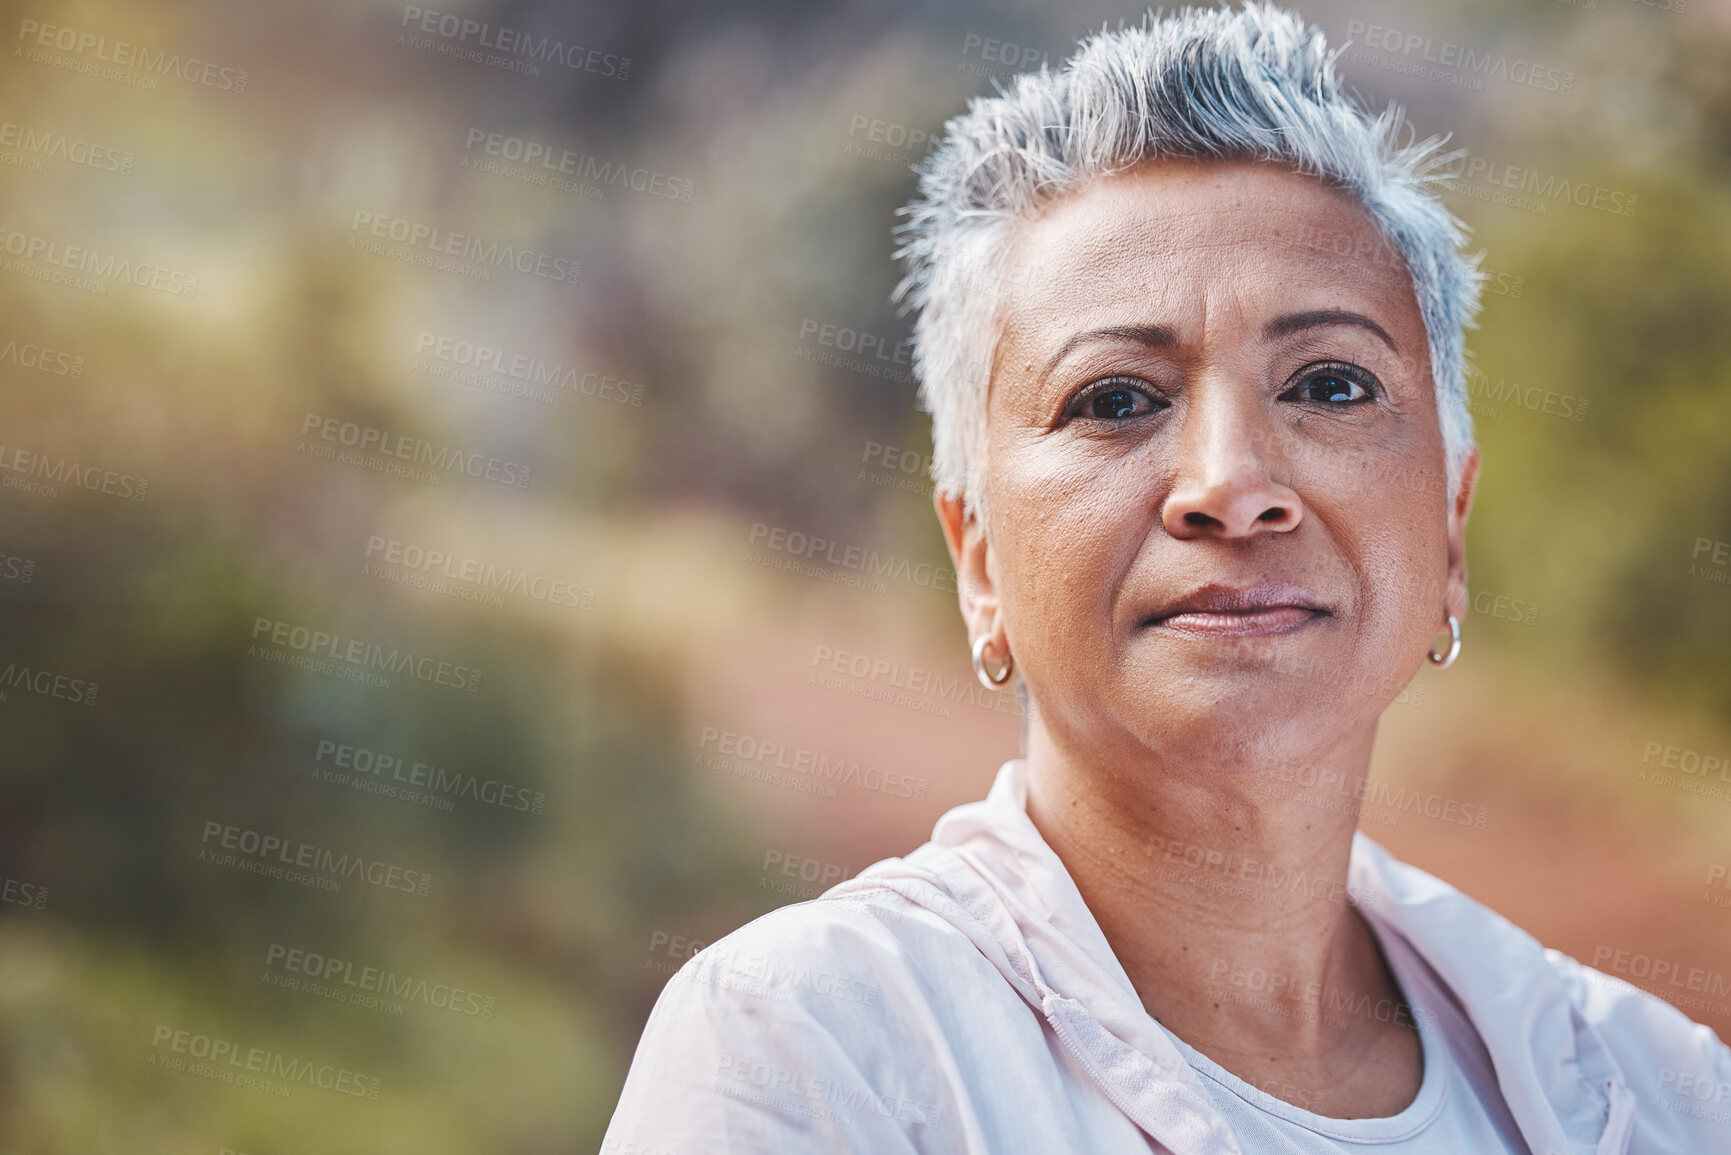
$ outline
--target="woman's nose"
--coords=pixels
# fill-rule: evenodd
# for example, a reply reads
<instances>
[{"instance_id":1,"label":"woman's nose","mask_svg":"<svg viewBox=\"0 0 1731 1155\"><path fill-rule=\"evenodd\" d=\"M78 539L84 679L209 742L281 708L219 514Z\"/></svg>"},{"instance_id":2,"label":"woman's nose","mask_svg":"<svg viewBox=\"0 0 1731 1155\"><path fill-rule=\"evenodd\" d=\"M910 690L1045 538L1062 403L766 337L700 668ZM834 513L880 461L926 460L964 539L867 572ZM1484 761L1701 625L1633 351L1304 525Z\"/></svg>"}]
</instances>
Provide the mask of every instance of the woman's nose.
<instances>
[{"instance_id":1,"label":"woman's nose","mask_svg":"<svg viewBox=\"0 0 1731 1155\"><path fill-rule=\"evenodd\" d=\"M1162 512L1164 527L1173 537L1234 539L1295 529L1303 518L1303 504L1296 492L1273 476L1270 466L1285 460L1276 450L1272 429L1258 402L1244 397L1225 399L1201 396L1188 409L1178 451L1181 459Z\"/></svg>"}]
</instances>

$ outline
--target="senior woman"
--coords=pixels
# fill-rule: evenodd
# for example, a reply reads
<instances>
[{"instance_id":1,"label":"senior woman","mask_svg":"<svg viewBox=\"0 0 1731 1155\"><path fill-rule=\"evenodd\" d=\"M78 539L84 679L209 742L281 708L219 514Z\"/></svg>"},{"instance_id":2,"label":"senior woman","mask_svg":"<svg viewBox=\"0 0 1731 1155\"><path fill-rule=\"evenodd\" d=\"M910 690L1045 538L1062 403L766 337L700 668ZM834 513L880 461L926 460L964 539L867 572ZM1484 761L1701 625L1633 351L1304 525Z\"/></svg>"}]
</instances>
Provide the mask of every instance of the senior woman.
<instances>
[{"instance_id":1,"label":"senior woman","mask_svg":"<svg viewBox=\"0 0 1731 1155\"><path fill-rule=\"evenodd\" d=\"M1397 146L1398 114L1370 117L1343 95L1320 32L1272 6L1182 13L1090 39L1061 72L1029 75L950 122L903 228L923 396L934 418L936 507L953 558L978 675L996 685L1019 673L1027 707L1024 756L1003 765L986 799L945 813L925 846L734 932L695 956L666 986L648 1022L602 1150L650 1155L698 1152L1230 1153L1367 1151L1433 1155L1731 1152L1726 1114L1694 1109L1702 1086L1731 1098L1731 1050L1664 1002L1579 964L1355 832L1356 812L1333 803L1365 782L1379 715L1427 659L1444 668L1457 656L1465 597L1464 529L1478 471L1463 390L1463 331L1477 307L1478 273L1458 252L1463 230L1426 191L1436 145Z\"/></svg>"}]
</instances>

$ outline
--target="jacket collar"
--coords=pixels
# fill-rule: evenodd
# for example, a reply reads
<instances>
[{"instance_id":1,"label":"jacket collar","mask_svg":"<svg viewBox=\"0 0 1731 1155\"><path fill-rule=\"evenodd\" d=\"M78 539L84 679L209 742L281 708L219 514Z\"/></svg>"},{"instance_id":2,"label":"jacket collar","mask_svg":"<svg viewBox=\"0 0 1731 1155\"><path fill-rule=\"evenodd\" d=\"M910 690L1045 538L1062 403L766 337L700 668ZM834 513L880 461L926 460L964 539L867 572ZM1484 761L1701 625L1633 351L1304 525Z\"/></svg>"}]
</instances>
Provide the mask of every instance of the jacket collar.
<instances>
[{"instance_id":1,"label":"jacket collar","mask_svg":"<svg viewBox=\"0 0 1731 1155\"><path fill-rule=\"evenodd\" d=\"M1633 1104L1633 1094L1612 1054L1580 1012L1537 940L1508 921L1427 872L1401 862L1361 831L1355 833L1348 887L1372 896L1366 916L1405 938L1454 993L1490 1054L1506 1102L1529 1145L1537 1152L1621 1152L1626 1145L1625 1126L1611 1126L1613 1115L1623 1116Z\"/></svg>"},{"instance_id":2,"label":"jacket collar","mask_svg":"<svg viewBox=\"0 0 1731 1155\"><path fill-rule=\"evenodd\" d=\"M1026 814L1027 762L1014 758L1002 766L986 799L953 808L940 818L928 843L904 858L886 860L827 893L835 897L886 886L941 915L966 934L1047 1021L1109 1098L1149 1135L1178 1155L1240 1155L1230 1128L1164 1030L1148 1013L1065 867ZM1633 1102L1614 1060L1571 1001L1536 940L1435 877L1396 860L1362 832L1355 834L1349 871L1349 890L1378 931L1400 933L1433 968L1463 1005L1491 1055L1506 1102L1534 1155L1613 1155L1623 1149L1625 1127L1607 1125Z\"/></svg>"}]
</instances>

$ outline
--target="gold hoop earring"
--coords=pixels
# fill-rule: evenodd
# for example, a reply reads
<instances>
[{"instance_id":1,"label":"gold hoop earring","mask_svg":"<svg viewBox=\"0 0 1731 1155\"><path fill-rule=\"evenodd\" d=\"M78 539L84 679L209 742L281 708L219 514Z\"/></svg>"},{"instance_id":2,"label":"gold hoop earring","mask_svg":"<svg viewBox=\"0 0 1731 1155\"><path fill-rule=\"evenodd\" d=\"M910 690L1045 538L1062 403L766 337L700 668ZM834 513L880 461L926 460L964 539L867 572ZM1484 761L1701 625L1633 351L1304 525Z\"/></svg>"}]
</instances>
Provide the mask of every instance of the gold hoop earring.
<instances>
[{"instance_id":1,"label":"gold hoop earring","mask_svg":"<svg viewBox=\"0 0 1731 1155\"><path fill-rule=\"evenodd\" d=\"M983 634L974 642L972 649L972 662L976 677L987 690L997 689L1010 679L1013 669L1013 659L1007 648L999 676L994 677L987 672L984 663L984 650L990 636Z\"/></svg>"},{"instance_id":2,"label":"gold hoop earring","mask_svg":"<svg viewBox=\"0 0 1731 1155\"><path fill-rule=\"evenodd\" d=\"M1427 654L1428 661L1440 669L1446 669L1455 661L1461 649L1462 641L1460 621L1452 612L1445 611L1446 624L1450 632L1451 638L1449 647L1445 654L1438 656L1433 647Z\"/></svg>"}]
</instances>

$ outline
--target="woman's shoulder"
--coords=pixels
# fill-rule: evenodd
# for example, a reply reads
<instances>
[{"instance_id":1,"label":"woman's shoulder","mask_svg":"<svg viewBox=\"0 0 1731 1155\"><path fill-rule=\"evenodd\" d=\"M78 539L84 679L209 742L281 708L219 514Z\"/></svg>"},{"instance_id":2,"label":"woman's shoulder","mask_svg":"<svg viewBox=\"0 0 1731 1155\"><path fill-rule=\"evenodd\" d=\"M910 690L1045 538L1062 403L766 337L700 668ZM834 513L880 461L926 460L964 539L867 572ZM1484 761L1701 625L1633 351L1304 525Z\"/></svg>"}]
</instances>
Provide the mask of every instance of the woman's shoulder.
<instances>
[{"instance_id":1,"label":"woman's shoulder","mask_svg":"<svg viewBox=\"0 0 1731 1155\"><path fill-rule=\"evenodd\" d=\"M898 985L922 973L949 972L974 960L986 964L970 939L949 919L933 911L933 899L916 900L897 888L861 876L816 898L783 906L759 916L697 951L670 981L699 985L726 1001L729 994L803 1005L815 998L872 1007L883 1003L885 985Z\"/></svg>"},{"instance_id":2,"label":"woman's shoulder","mask_svg":"<svg viewBox=\"0 0 1731 1155\"><path fill-rule=\"evenodd\" d=\"M1675 1098L1681 1112L1690 1100L1704 1098L1721 1112L1731 1111L1731 1050L1709 1026L1695 1020L1683 1007L1709 1014L1715 1010L1714 991L1727 995L1725 974L1627 952L1610 951L1595 960L1611 967L1610 973L1552 948L1543 952L1577 1009L1615 1055L1624 1072L1634 1079L1644 1099L1655 1095L1661 1103ZM1620 970L1634 974L1637 968L1648 981L1675 986L1671 1002L1633 984L1614 973Z\"/></svg>"},{"instance_id":3,"label":"woman's shoulder","mask_svg":"<svg viewBox=\"0 0 1731 1155\"><path fill-rule=\"evenodd\" d=\"M957 991L972 987L994 998L982 980L990 968L967 937L897 890L854 881L836 893L772 910L701 949L667 981L646 1024L609 1131L610 1142L650 1143L655 1150L857 1150L911 1155L953 1115L957 1091L945 1078Z\"/></svg>"},{"instance_id":4,"label":"woman's shoulder","mask_svg":"<svg viewBox=\"0 0 1731 1155\"><path fill-rule=\"evenodd\" d=\"M1429 950L1479 965L1467 953L1510 960L1528 959L1555 975L1567 1000L1610 1049L1624 1071L1688 1071L1724 1082L1723 1103L1731 1108L1731 1052L1711 1029L1690 1016L1720 1014L1731 1000L1731 974L1638 953L1604 948L1595 951L1589 964L1556 949L1543 947L1535 938L1498 913L1415 866L1394 859L1387 851L1360 835L1359 844L1376 865L1378 910L1386 916L1390 907L1408 907L1433 920L1441 917L1448 933L1428 935ZM1623 974L1666 990L1670 1002L1625 980Z\"/></svg>"},{"instance_id":5,"label":"woman's shoulder","mask_svg":"<svg viewBox=\"0 0 1731 1155\"><path fill-rule=\"evenodd\" d=\"M933 856L916 853L882 861L812 900L789 904L764 914L700 949L669 979L657 1001L648 1033L680 1038L683 1046L721 1044L738 1029L765 1029L789 1039L807 1035L821 1050L837 1042L857 1057L869 1054L909 1062L914 1055L943 1053L981 1015L1000 1021L1016 1017L1023 997L986 952L991 940L943 881L942 870L926 869Z\"/></svg>"}]
</instances>

